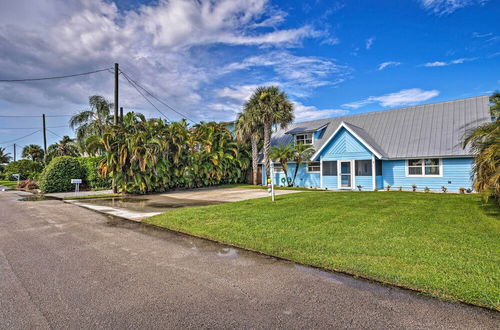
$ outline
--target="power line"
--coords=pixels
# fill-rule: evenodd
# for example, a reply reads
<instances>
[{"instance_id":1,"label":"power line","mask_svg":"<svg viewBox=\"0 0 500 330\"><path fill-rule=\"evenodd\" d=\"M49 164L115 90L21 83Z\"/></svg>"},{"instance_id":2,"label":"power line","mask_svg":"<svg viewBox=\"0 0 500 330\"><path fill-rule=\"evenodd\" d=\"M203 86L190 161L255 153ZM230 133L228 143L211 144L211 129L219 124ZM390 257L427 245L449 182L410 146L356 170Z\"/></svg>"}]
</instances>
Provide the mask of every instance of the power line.
<instances>
[{"instance_id":1,"label":"power line","mask_svg":"<svg viewBox=\"0 0 500 330\"><path fill-rule=\"evenodd\" d=\"M36 130L38 131L35 131L27 135L23 136L22 137L11 140L0 142L0 146L1 145L8 143L14 142L25 138L37 133L41 131L40 130Z\"/></svg>"},{"instance_id":2,"label":"power line","mask_svg":"<svg viewBox=\"0 0 500 330\"><path fill-rule=\"evenodd\" d=\"M35 78L15 79L0 79L0 82L21 82L36 81L49 80L67 78L79 76L88 75L104 71L106 71L110 68L107 68L103 69L87 72L73 74L60 76L47 77L39 78Z\"/></svg>"},{"instance_id":3,"label":"power line","mask_svg":"<svg viewBox=\"0 0 500 330\"><path fill-rule=\"evenodd\" d=\"M134 80L127 74L121 70L120 69L121 74L122 72L124 76L129 79L140 88L146 92L149 95L162 104L181 116L191 121L191 122L196 123L195 121L191 119L187 116L179 111L175 109L168 104L163 101L154 95L144 87Z\"/></svg>"},{"instance_id":4,"label":"power line","mask_svg":"<svg viewBox=\"0 0 500 330\"><path fill-rule=\"evenodd\" d=\"M31 129L36 129L39 127L0 127L0 129L7 130L14 130ZM46 127L49 128L69 128L69 126L68 125L64 125L62 126L58 126Z\"/></svg>"},{"instance_id":5,"label":"power line","mask_svg":"<svg viewBox=\"0 0 500 330\"><path fill-rule=\"evenodd\" d=\"M0 115L0 117L4 118L25 118L29 117L34 118L34 117L39 118L43 116L39 115ZM46 115L46 117L71 117L74 115L68 114L65 114L61 115Z\"/></svg>"},{"instance_id":6,"label":"power line","mask_svg":"<svg viewBox=\"0 0 500 330\"><path fill-rule=\"evenodd\" d=\"M60 138L64 138L63 137L56 133L47 128L47 131Z\"/></svg>"},{"instance_id":7,"label":"power line","mask_svg":"<svg viewBox=\"0 0 500 330\"><path fill-rule=\"evenodd\" d=\"M131 86L134 87L139 94L149 103L161 114L169 121L171 120L149 100L136 86L127 76L127 75L124 74L124 76Z\"/></svg>"}]
</instances>

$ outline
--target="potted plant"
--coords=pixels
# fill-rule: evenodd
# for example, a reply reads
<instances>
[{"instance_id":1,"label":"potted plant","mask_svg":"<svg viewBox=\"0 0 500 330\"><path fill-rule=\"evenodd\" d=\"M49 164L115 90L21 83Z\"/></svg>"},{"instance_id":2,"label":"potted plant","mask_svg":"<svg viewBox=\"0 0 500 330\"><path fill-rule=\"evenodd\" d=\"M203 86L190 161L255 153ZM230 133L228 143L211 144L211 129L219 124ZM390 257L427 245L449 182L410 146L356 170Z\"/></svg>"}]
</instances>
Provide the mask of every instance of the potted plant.
<instances>
[{"instance_id":1,"label":"potted plant","mask_svg":"<svg viewBox=\"0 0 500 330\"><path fill-rule=\"evenodd\" d=\"M415 192L416 192L417 186L418 185L413 184L412 187L412 191Z\"/></svg>"},{"instance_id":2,"label":"potted plant","mask_svg":"<svg viewBox=\"0 0 500 330\"><path fill-rule=\"evenodd\" d=\"M398 191L402 191L403 190L402 186L399 186Z\"/></svg>"},{"instance_id":3,"label":"potted plant","mask_svg":"<svg viewBox=\"0 0 500 330\"><path fill-rule=\"evenodd\" d=\"M390 191L391 187L392 186L388 185L386 187L386 191Z\"/></svg>"},{"instance_id":4,"label":"potted plant","mask_svg":"<svg viewBox=\"0 0 500 330\"><path fill-rule=\"evenodd\" d=\"M361 185L357 185L358 191L362 191L362 186Z\"/></svg>"},{"instance_id":5,"label":"potted plant","mask_svg":"<svg viewBox=\"0 0 500 330\"><path fill-rule=\"evenodd\" d=\"M430 192L429 186L428 188L427 185L424 189L425 194L426 193Z\"/></svg>"},{"instance_id":6,"label":"potted plant","mask_svg":"<svg viewBox=\"0 0 500 330\"><path fill-rule=\"evenodd\" d=\"M471 188L467 188L469 189L466 189L467 194L468 193L472 193L473 190Z\"/></svg>"},{"instance_id":7,"label":"potted plant","mask_svg":"<svg viewBox=\"0 0 500 330\"><path fill-rule=\"evenodd\" d=\"M447 192L447 188L444 186L442 186L441 189L443 193L446 193Z\"/></svg>"},{"instance_id":8,"label":"potted plant","mask_svg":"<svg viewBox=\"0 0 500 330\"><path fill-rule=\"evenodd\" d=\"M465 188L461 187L459 189L460 194L464 194L465 192Z\"/></svg>"}]
</instances>

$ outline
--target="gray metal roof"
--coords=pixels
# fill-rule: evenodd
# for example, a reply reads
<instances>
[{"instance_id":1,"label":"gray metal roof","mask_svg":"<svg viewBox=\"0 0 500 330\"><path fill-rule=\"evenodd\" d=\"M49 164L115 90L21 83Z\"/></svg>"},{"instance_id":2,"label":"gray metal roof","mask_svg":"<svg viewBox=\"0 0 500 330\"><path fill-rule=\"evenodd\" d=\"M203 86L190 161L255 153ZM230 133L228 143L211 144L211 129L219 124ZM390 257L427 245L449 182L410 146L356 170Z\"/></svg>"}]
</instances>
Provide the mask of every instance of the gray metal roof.
<instances>
[{"instance_id":1,"label":"gray metal roof","mask_svg":"<svg viewBox=\"0 0 500 330\"><path fill-rule=\"evenodd\" d=\"M327 125L323 134L313 142L316 151L322 147L343 122L385 158L442 157L449 156L454 157L467 156L471 155L470 150L461 148L461 142L466 131L485 123L491 121L488 95L470 98L368 113L290 124L285 128L273 133L271 145L290 144L294 138L289 132L309 131Z\"/></svg>"}]
</instances>

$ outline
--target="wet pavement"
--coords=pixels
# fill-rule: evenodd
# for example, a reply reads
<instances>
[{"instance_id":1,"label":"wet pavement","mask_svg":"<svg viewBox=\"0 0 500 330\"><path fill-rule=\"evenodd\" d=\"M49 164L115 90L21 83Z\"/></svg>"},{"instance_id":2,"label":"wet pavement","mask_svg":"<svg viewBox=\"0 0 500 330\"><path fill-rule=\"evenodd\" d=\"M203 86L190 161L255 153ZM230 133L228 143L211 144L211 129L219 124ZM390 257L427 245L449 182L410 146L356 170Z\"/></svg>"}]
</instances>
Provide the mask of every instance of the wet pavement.
<instances>
[{"instance_id":1,"label":"wet pavement","mask_svg":"<svg viewBox=\"0 0 500 330\"><path fill-rule=\"evenodd\" d=\"M461 304L449 303L403 290L306 267L141 224L109 217L59 201L20 202L18 192L0 192L0 329L53 328L282 328L290 329L319 328L422 329L498 329L500 325L499 313Z\"/></svg>"}]
</instances>

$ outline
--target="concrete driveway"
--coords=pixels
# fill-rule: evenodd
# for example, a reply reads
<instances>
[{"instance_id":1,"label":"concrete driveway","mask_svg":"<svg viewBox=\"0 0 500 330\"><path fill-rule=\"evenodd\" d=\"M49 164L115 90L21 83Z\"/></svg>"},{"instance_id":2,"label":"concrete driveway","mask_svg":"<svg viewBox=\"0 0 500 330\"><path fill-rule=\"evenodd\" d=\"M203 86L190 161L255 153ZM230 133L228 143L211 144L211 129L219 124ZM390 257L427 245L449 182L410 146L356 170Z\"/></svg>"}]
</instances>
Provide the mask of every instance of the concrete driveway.
<instances>
[{"instance_id":1,"label":"concrete driveway","mask_svg":"<svg viewBox=\"0 0 500 330\"><path fill-rule=\"evenodd\" d=\"M256 254L146 226L142 224L111 218L59 201L19 202L17 192L0 192L0 329L57 328L171 328L273 328L294 329L317 328L424 329L498 329L500 325L499 313L460 304L448 303L402 290L308 268Z\"/></svg>"}]
</instances>

